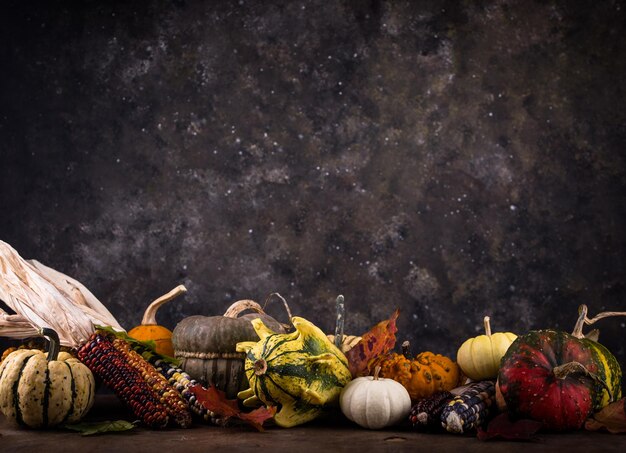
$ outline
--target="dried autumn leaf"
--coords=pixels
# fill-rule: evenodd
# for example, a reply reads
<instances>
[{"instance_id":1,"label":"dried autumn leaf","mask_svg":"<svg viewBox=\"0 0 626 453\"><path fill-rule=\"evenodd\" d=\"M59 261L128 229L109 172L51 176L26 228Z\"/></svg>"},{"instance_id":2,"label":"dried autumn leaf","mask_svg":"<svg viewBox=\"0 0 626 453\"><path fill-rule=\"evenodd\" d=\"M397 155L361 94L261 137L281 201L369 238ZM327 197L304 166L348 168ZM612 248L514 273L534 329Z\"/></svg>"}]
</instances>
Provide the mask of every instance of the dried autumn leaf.
<instances>
[{"instance_id":1,"label":"dried autumn leaf","mask_svg":"<svg viewBox=\"0 0 626 453\"><path fill-rule=\"evenodd\" d=\"M498 415L491 420L485 429L479 428L477 434L478 439L482 441L497 439L525 441L534 441L538 439L536 433L542 428L543 424L537 421L526 419L512 420L506 412Z\"/></svg>"},{"instance_id":2,"label":"dried autumn leaf","mask_svg":"<svg viewBox=\"0 0 626 453\"><path fill-rule=\"evenodd\" d=\"M254 427L259 431L263 431L263 424L266 420L274 418L277 409L274 405L273 407L261 407L251 411L252 412L239 412L237 415L238 418Z\"/></svg>"},{"instance_id":3,"label":"dried autumn leaf","mask_svg":"<svg viewBox=\"0 0 626 453\"><path fill-rule=\"evenodd\" d=\"M608 405L588 419L585 424L585 428L588 430L593 431L604 429L611 433L626 433L626 398L621 399Z\"/></svg>"},{"instance_id":4,"label":"dried autumn leaf","mask_svg":"<svg viewBox=\"0 0 626 453\"><path fill-rule=\"evenodd\" d=\"M369 373L368 363L377 357L390 351L394 348L396 340L395 334L397 331L396 320L399 315L399 309L396 309L389 319L380 322L369 331L363 335L360 341L351 349L345 353L349 363L349 368L352 374L353 378L370 374Z\"/></svg>"},{"instance_id":5,"label":"dried autumn leaf","mask_svg":"<svg viewBox=\"0 0 626 453\"><path fill-rule=\"evenodd\" d=\"M274 416L276 411L276 407L267 408L263 407L254 410L250 412L242 412L239 408L237 400L228 400L225 393L212 386L207 389L198 384L188 388L196 398L196 400L208 410L215 413L221 417L227 419L233 417L237 418L249 424L258 430L263 431L263 423Z\"/></svg>"}]
</instances>

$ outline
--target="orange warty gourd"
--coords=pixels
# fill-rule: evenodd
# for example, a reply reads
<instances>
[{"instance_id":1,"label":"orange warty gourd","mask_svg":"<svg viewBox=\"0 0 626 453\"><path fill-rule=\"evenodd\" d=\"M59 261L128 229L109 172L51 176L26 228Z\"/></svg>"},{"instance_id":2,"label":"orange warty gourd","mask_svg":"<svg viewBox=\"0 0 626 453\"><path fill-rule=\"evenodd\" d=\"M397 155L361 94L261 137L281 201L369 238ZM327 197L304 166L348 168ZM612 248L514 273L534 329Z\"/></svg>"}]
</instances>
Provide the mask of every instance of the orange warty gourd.
<instances>
[{"instance_id":1,"label":"orange warty gourd","mask_svg":"<svg viewBox=\"0 0 626 453\"><path fill-rule=\"evenodd\" d=\"M156 314L159 308L164 304L187 291L183 285L179 285L168 293L158 298L149 305L145 311L140 325L135 327L128 332L129 336L137 340L144 341L154 341L156 353L174 358L174 349L172 343L172 331L165 327L157 324L156 319Z\"/></svg>"},{"instance_id":2,"label":"orange warty gourd","mask_svg":"<svg viewBox=\"0 0 626 453\"><path fill-rule=\"evenodd\" d=\"M456 362L445 356L427 351L410 358L410 343L406 340L402 345L403 354L391 354L383 357L375 362L381 367L380 375L397 381L403 385L408 391L412 401L416 401L427 397L439 391L448 391L460 385L463 376Z\"/></svg>"}]
</instances>

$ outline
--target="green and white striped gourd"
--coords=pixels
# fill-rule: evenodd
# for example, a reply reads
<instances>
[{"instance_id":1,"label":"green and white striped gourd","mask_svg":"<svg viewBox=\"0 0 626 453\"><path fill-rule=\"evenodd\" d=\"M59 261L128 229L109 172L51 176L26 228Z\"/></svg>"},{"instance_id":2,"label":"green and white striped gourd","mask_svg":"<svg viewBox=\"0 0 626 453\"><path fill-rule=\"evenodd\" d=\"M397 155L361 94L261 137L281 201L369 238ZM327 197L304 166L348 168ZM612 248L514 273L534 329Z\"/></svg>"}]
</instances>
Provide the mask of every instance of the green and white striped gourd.
<instances>
[{"instance_id":1,"label":"green and white striped gourd","mask_svg":"<svg viewBox=\"0 0 626 453\"><path fill-rule=\"evenodd\" d=\"M19 425L34 428L45 428L65 423L74 423L80 421L93 405L95 393L95 382L91 371L77 359L65 352L59 352L58 335L50 329L42 329L42 334L50 340L49 353L36 349L18 349L7 356L0 366L0 410L6 417Z\"/></svg>"},{"instance_id":2,"label":"green and white striped gourd","mask_svg":"<svg viewBox=\"0 0 626 453\"><path fill-rule=\"evenodd\" d=\"M251 406L257 405L261 402L269 406L280 406L274 418L278 426L291 427L310 421L323 414L326 408L337 405L342 388L352 380L346 357L327 337L320 329L310 322L300 317L293 317L292 321L295 331L284 334L278 334L269 329L259 318L252 321L253 326L260 338L260 342L242 342L237 344L237 350L246 353L245 372L250 384L250 388L239 393L239 398L244 399L244 405Z\"/></svg>"}]
</instances>

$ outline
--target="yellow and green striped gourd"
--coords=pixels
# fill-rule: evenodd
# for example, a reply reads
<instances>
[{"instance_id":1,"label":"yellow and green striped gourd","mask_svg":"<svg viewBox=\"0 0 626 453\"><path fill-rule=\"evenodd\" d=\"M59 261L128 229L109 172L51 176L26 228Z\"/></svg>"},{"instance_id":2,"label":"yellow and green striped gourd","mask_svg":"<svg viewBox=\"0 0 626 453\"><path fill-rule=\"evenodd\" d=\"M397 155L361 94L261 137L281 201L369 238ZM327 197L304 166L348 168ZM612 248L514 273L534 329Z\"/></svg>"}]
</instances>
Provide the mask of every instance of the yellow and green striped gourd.
<instances>
[{"instance_id":1,"label":"yellow and green striped gourd","mask_svg":"<svg viewBox=\"0 0 626 453\"><path fill-rule=\"evenodd\" d=\"M320 329L310 322L300 317L293 317L291 321L296 331L278 334L266 327L260 319L253 320L252 324L260 339L258 342L242 342L237 344L237 351L246 352L245 371L251 388L238 393L239 398L244 399L244 405L253 406L261 402L269 406L280 407L274 418L278 426L285 427L292 427L312 420L321 415L328 407L337 405L342 388L351 380L351 375L346 357L326 336Z\"/></svg>"}]
</instances>

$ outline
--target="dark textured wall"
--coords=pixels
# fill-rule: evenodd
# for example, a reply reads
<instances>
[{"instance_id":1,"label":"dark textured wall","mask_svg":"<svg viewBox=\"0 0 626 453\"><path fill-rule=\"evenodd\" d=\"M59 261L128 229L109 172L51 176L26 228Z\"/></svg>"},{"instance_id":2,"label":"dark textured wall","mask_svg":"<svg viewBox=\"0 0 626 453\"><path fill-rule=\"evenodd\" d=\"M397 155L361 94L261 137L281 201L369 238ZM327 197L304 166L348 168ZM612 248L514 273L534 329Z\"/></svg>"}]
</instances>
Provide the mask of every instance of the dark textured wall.
<instances>
[{"instance_id":1,"label":"dark textured wall","mask_svg":"<svg viewBox=\"0 0 626 453\"><path fill-rule=\"evenodd\" d=\"M453 355L463 339L479 333L484 313L492 316L495 330L524 331L548 326L572 330L579 303L589 304L592 315L605 309L626 310L624 276L625 230L626 56L625 9L619 1L587 2L317 1L273 2L241 1L67 2L7 2L3 3L0 138L1 239L13 245L24 257L35 258L81 280L129 327L139 322L145 304L178 284L186 284L189 294L161 310L160 322L171 327L188 314L220 314L234 299L262 299L277 290L290 302L293 311L332 331L334 297L344 293L348 308L347 331L359 334L400 306L400 337L413 340L415 351L427 349ZM626 318L600 322L604 343L625 363ZM270 309L280 317L279 304Z\"/></svg>"}]
</instances>

